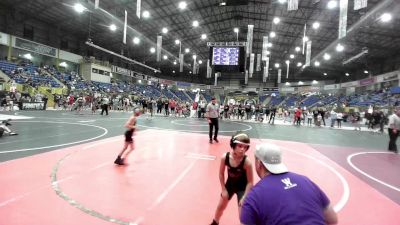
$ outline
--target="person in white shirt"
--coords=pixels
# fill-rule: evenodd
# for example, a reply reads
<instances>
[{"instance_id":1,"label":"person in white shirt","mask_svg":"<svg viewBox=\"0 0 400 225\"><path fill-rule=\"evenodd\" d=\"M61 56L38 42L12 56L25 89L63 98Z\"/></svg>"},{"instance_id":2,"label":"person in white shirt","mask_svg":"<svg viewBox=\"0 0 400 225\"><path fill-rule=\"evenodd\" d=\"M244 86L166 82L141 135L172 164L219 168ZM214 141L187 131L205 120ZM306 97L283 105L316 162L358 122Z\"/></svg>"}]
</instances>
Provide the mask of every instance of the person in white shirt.
<instances>
[{"instance_id":1,"label":"person in white shirt","mask_svg":"<svg viewBox=\"0 0 400 225\"><path fill-rule=\"evenodd\" d=\"M343 113L342 112L338 112L336 115L337 122L338 124L338 128L341 128L341 124L343 117Z\"/></svg>"},{"instance_id":2,"label":"person in white shirt","mask_svg":"<svg viewBox=\"0 0 400 225\"><path fill-rule=\"evenodd\" d=\"M396 141L399 135L400 125L400 109L396 109L392 115L387 119L389 119L388 126L388 131L390 140L389 143L388 150L396 153L400 153L399 152L397 148Z\"/></svg>"}]
</instances>

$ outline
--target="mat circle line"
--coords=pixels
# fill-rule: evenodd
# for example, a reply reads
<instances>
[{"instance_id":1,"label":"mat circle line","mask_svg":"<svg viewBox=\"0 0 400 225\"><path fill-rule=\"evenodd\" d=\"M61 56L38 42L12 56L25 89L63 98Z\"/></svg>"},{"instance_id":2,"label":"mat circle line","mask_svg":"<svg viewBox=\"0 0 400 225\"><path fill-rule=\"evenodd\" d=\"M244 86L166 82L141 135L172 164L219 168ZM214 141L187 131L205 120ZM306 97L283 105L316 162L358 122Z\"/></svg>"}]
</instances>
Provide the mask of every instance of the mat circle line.
<instances>
[{"instance_id":1,"label":"mat circle line","mask_svg":"<svg viewBox=\"0 0 400 225\"><path fill-rule=\"evenodd\" d=\"M67 122L46 121L45 121L12 121L20 123L22 122L33 123L48 123L65 124L69 124L76 125L93 127L98 128L104 131L102 134L95 137L82 140L78 141L61 144L48 146L38 147L32 148L20 149L4 151L0 152L0 154L10 153L17 152L31 151L45 149L57 147L67 146L70 145L77 144L94 140L100 138L104 136L108 133L108 130L106 128L94 125L88 124L73 123Z\"/></svg>"}]
</instances>

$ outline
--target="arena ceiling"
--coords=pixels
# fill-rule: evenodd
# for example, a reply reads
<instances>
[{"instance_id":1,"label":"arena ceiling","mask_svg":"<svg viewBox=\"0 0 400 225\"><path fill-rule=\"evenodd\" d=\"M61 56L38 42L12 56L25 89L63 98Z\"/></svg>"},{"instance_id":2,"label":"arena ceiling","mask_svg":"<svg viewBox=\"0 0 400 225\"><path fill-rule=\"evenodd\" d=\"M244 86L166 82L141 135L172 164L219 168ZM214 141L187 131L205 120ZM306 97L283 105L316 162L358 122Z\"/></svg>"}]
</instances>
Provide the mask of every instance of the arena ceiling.
<instances>
[{"instance_id":1,"label":"arena ceiling","mask_svg":"<svg viewBox=\"0 0 400 225\"><path fill-rule=\"evenodd\" d=\"M119 53L123 51L126 56L161 69L166 76L189 76L188 72L190 68L188 64L192 63L191 54L197 54L199 59L207 60L209 52L206 42L235 41L237 37L233 30L235 27L239 28L238 41L246 41L248 24L254 24L254 34L253 53L261 53L263 36L269 35L273 30L277 37L269 39L273 45L270 49L271 55L271 77L276 76L275 63L280 63L284 74L286 73L285 60L291 60L290 80L329 79L341 81L368 76L364 71L374 74L380 73L386 61L400 55L400 2L396 0L369 0L366 9L353 10L354 0L349 0L348 21L347 25L348 31L346 37L338 41L339 8L327 9L328 0L299 0L299 10L287 11L287 3L281 4L279 0L186 0L187 8L181 11L177 6L181 0L142 0L142 11L148 10L151 17L138 19L136 15L136 0L100 0L100 9L94 10L94 1L79 1L89 10L81 14L74 11L72 6L80 0L2 0L2 5L23 15L23 22L33 18L46 22L50 26L61 27L84 42L89 38L97 45ZM301 49L305 23L307 26L306 36L312 40L312 65L304 69L295 65L299 62L304 64L305 56L294 50L298 45ZM168 33L163 35L163 47L169 59L158 64L155 60L155 55L150 53L150 47L155 47L156 37L164 27L168 28ZM180 39L182 48L190 48L191 53L186 55L185 60L187 67L184 74L172 74L173 69L178 71L178 66L172 63L178 58L179 46L174 43L176 39ZM128 13L128 40L127 45L122 44L122 31L125 9ZM349 59L368 48L368 53L344 65L342 62ZM379 18L384 12L392 14L392 20L385 23ZM204 62L200 69L200 77L205 77L206 70ZM114 22L118 28L116 32L111 32L108 26ZM343 53L335 50L338 42L345 47ZM139 37L142 41L136 46L132 41L133 37ZM323 60L324 53L330 54L331 60ZM245 79L243 74L238 73L231 76ZM198 27L191 26L194 19L200 23ZM313 29L313 22L319 22L319 29ZM281 20L277 25L273 21L275 16ZM208 35L206 41L200 38L202 34ZM319 68L314 65L315 61L321 62ZM261 71L255 77L261 77ZM295 59L289 58L292 53ZM349 78L344 74L349 73Z\"/></svg>"}]
</instances>

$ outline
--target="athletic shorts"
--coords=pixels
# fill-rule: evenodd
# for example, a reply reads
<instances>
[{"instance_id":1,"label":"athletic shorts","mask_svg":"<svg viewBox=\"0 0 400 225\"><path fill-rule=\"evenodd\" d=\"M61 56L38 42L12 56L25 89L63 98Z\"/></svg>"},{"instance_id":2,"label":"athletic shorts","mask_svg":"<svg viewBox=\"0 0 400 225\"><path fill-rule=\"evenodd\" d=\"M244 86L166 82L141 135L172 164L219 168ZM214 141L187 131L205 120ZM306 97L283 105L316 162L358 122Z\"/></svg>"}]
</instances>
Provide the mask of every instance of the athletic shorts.
<instances>
[{"instance_id":1,"label":"athletic shorts","mask_svg":"<svg viewBox=\"0 0 400 225\"><path fill-rule=\"evenodd\" d=\"M133 139L132 137L134 130L127 130L125 133L125 142L133 143Z\"/></svg>"},{"instance_id":2,"label":"athletic shorts","mask_svg":"<svg viewBox=\"0 0 400 225\"><path fill-rule=\"evenodd\" d=\"M245 187L243 188L235 187L238 185L233 185L232 183L228 182L225 185L226 190L227 188L228 194L228 198L230 201L234 194L238 195L237 196L237 199L238 203L243 198L245 191Z\"/></svg>"}]
</instances>

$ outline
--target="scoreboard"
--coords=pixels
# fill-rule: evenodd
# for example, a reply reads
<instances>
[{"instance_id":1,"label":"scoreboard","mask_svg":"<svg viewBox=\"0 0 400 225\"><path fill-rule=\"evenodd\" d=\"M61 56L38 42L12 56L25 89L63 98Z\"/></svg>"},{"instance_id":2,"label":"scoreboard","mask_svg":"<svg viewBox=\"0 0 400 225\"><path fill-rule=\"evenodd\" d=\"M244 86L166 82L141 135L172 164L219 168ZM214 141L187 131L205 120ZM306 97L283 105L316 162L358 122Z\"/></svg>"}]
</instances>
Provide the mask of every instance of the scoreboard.
<instances>
[{"instance_id":1,"label":"scoreboard","mask_svg":"<svg viewBox=\"0 0 400 225\"><path fill-rule=\"evenodd\" d=\"M228 66L231 65L235 66L239 65L239 48L237 47L215 47L213 48L212 61L212 65L224 65Z\"/></svg>"}]
</instances>

